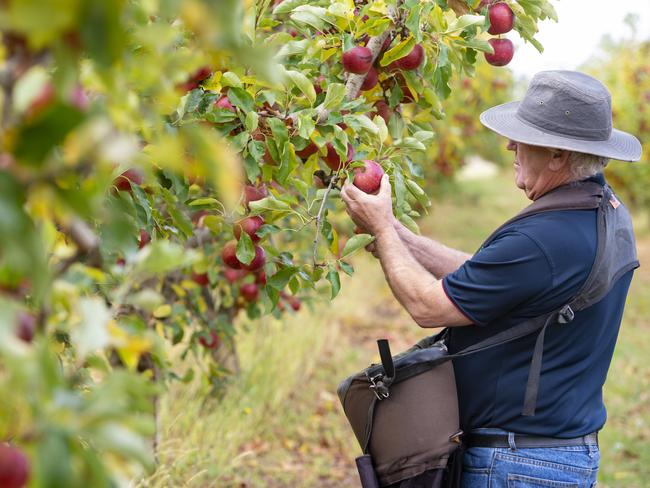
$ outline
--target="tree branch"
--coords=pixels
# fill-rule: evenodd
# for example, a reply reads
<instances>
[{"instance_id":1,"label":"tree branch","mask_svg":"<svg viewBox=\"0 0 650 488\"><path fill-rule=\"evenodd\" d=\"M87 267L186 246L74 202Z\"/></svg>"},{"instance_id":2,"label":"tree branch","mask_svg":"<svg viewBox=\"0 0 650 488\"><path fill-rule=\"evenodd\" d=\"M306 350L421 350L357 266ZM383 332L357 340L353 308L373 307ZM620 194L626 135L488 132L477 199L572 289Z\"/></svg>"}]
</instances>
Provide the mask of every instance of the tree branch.
<instances>
[{"instance_id":1,"label":"tree branch","mask_svg":"<svg viewBox=\"0 0 650 488\"><path fill-rule=\"evenodd\" d=\"M318 261L318 244L320 236L322 224L323 215L329 194L335 185L338 180L338 176L333 176L330 180L329 184L325 193L322 200L318 213L316 217L317 224L316 233L313 242L313 267L322 266Z\"/></svg>"}]
</instances>

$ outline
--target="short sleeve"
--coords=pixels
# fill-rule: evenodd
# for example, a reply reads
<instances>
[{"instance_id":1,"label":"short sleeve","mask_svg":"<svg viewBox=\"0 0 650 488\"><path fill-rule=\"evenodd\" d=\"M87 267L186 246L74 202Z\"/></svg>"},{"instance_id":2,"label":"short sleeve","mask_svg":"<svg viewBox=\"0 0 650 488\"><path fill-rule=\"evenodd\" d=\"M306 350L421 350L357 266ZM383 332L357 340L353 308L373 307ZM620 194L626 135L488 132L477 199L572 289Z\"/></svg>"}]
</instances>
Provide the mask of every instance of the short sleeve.
<instances>
[{"instance_id":1,"label":"short sleeve","mask_svg":"<svg viewBox=\"0 0 650 488\"><path fill-rule=\"evenodd\" d=\"M533 299L553 284L553 271L547 256L533 239L526 234L516 231L509 231L493 240L489 245L481 249L458 269L444 278L443 285L446 294L462 313L476 325L486 325L498 318L503 317L526 301Z\"/></svg>"}]
</instances>

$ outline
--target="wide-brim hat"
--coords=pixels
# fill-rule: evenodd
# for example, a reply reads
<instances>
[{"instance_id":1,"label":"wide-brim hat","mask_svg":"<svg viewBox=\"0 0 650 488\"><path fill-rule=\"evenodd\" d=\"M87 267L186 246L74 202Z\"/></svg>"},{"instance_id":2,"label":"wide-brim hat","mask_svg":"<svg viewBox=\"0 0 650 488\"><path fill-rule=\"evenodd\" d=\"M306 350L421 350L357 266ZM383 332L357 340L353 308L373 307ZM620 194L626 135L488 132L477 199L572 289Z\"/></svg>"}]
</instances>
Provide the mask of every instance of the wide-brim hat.
<instances>
[{"instance_id":1,"label":"wide-brim hat","mask_svg":"<svg viewBox=\"0 0 650 488\"><path fill-rule=\"evenodd\" d=\"M638 161L641 157L642 145L634 135L612 128L611 95L605 86L593 77L574 71L543 71L534 76L525 95L522 100L499 105L489 109L479 116L483 125L497 133L514 141L532 145L575 151L623 161Z\"/></svg>"}]
</instances>

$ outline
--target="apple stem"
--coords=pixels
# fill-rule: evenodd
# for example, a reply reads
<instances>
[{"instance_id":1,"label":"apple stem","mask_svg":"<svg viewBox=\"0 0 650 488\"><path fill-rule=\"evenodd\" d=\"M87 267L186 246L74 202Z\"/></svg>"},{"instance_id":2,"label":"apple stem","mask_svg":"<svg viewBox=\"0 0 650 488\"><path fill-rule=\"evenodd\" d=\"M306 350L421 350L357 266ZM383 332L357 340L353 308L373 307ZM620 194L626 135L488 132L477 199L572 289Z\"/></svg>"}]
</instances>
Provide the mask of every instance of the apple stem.
<instances>
[{"instance_id":1,"label":"apple stem","mask_svg":"<svg viewBox=\"0 0 650 488\"><path fill-rule=\"evenodd\" d=\"M317 223L315 236L313 242L313 264L314 268L324 266L324 263L318 263L318 244L321 232L323 217L324 212L327 201L329 194L335 185L338 180L338 176L334 174L331 178L328 186L323 197L316 219Z\"/></svg>"}]
</instances>

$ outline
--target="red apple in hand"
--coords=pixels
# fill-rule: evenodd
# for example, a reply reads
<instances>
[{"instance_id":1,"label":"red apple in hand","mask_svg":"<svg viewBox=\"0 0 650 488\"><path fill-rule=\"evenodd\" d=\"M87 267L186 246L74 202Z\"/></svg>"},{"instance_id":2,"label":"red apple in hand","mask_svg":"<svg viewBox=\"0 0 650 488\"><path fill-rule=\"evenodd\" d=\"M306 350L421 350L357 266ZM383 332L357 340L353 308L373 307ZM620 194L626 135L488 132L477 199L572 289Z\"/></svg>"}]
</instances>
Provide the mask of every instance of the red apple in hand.
<instances>
[{"instance_id":1,"label":"red apple in hand","mask_svg":"<svg viewBox=\"0 0 650 488\"><path fill-rule=\"evenodd\" d=\"M490 65L497 66L505 66L512 60L514 53L514 44L508 39L493 38L488 41L494 50L494 54L485 53L485 58Z\"/></svg>"},{"instance_id":2,"label":"red apple in hand","mask_svg":"<svg viewBox=\"0 0 650 488\"><path fill-rule=\"evenodd\" d=\"M372 65L372 58L373 60L372 52L366 47L357 46L343 53L342 59L342 63L345 71L357 74L364 74L368 72Z\"/></svg>"},{"instance_id":3,"label":"red apple in hand","mask_svg":"<svg viewBox=\"0 0 650 488\"><path fill-rule=\"evenodd\" d=\"M385 174L382 168L377 162L370 160L363 160L364 166L362 167L354 168L354 176L353 183L356 187L369 194L375 193L380 188L382 176Z\"/></svg>"},{"instance_id":4,"label":"red apple in hand","mask_svg":"<svg viewBox=\"0 0 650 488\"><path fill-rule=\"evenodd\" d=\"M252 216L244 219L234 224L233 228L233 232L237 240L239 240L241 235L242 230L251 237L253 242L259 242L260 238L256 233L264 223L264 219L259 216Z\"/></svg>"},{"instance_id":5,"label":"red apple in hand","mask_svg":"<svg viewBox=\"0 0 650 488\"><path fill-rule=\"evenodd\" d=\"M503 34L512 30L514 22L514 14L510 7L506 3L500 2L490 6L488 10L488 14L490 22L490 27L488 31L491 35Z\"/></svg>"},{"instance_id":6,"label":"red apple in hand","mask_svg":"<svg viewBox=\"0 0 650 488\"><path fill-rule=\"evenodd\" d=\"M337 171L342 165L341 159L339 155L336 151L331 143L327 143L326 147L327 153L323 158L328 167L335 171ZM351 161L355 154L355 151L352 145L348 143L347 152L347 160L345 163Z\"/></svg>"},{"instance_id":7,"label":"red apple in hand","mask_svg":"<svg viewBox=\"0 0 650 488\"><path fill-rule=\"evenodd\" d=\"M18 449L5 444L0 443L0 487L5 488L21 488L25 487L29 478L30 469L27 457Z\"/></svg>"},{"instance_id":8,"label":"red apple in hand","mask_svg":"<svg viewBox=\"0 0 650 488\"><path fill-rule=\"evenodd\" d=\"M236 253L237 241L231 241L226 244L222 250L221 256L224 264L230 268L235 269L240 269L242 266L240 262L236 257Z\"/></svg>"}]
</instances>

